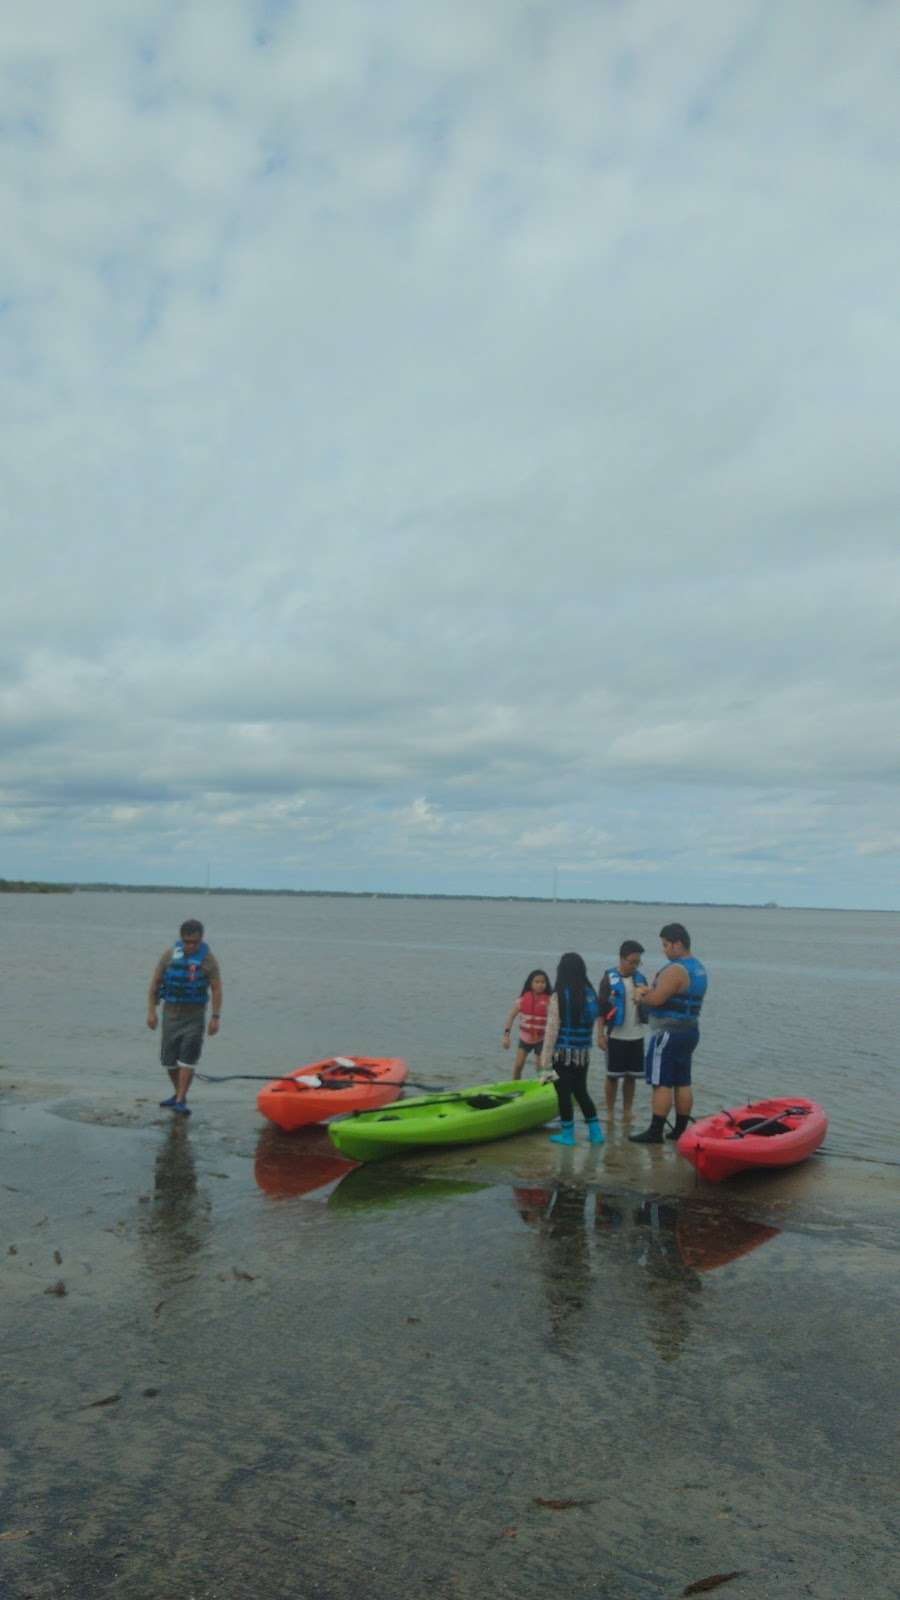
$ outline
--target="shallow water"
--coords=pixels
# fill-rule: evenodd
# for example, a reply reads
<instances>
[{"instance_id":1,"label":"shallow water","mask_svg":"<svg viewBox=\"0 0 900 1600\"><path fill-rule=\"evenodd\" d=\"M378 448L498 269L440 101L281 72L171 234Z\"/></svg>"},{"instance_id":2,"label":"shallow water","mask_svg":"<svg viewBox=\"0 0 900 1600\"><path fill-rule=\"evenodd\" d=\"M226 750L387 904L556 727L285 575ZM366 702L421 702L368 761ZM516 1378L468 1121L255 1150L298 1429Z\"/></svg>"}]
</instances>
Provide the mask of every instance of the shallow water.
<instances>
[{"instance_id":1,"label":"shallow water","mask_svg":"<svg viewBox=\"0 0 900 1600\"><path fill-rule=\"evenodd\" d=\"M353 1168L318 1130L289 1138L259 1121L250 1083L197 1085L194 1117L174 1124L157 1107L156 1040L142 1030L143 990L172 923L193 909L148 896L16 902L16 941L6 941L16 982L0 1087L0 1590L6 1600L123 1593L141 1598L390 1595L537 1600L549 1593L655 1600L713 1573L742 1573L720 1592L888 1600L893 1455L885 1396L897 1387L887 1308L895 1278L896 1169L886 1082L887 978L840 979L839 948L862 969L890 918L838 919L846 934L829 949L815 912L806 941L705 912L711 925L694 936L715 975L699 1076L729 1102L754 1051L753 1094L774 1088L770 1059L733 1021L758 1013L760 970L795 947L798 969L790 971L797 1040L790 1091L814 1092L833 1114L828 1143L866 1160L823 1156L780 1176L752 1174L711 1189L671 1149L630 1146L617 1122L597 1150L551 1146L544 1135ZM210 938L226 966L226 1032L207 1049L211 1072L269 1070L325 1052L398 1050L423 1075L459 1082L495 1075L493 1046L516 977L542 957L512 944L519 926L565 908L314 903L302 933L289 920L304 902L209 900ZM825 1027L837 988L867 995L867 1057L852 1093L847 1036L837 1046ZM571 908L583 931L618 908ZM434 988L434 1004L424 1017L410 971ZM807 1013L798 1004L802 965L815 998Z\"/></svg>"},{"instance_id":2,"label":"shallow water","mask_svg":"<svg viewBox=\"0 0 900 1600\"><path fill-rule=\"evenodd\" d=\"M645 943L649 970L660 964L657 930L671 916L683 915L712 978L695 1068L698 1108L705 1111L778 1092L806 1095L823 1103L833 1123L828 1143L849 1153L896 1159L898 1119L894 1060L900 961L900 914L582 905L534 903L78 893L70 896L0 896L0 952L9 995L2 1044L3 1083L121 1093L125 1101L159 1086L158 1041L144 1027L144 999L153 964L185 916L200 913L224 969L225 1011L221 1036L208 1044L202 1066L208 1074L275 1073L336 1053L402 1056L413 1076L442 1086L504 1078L511 1056L499 1049L501 1023L528 970L540 964L552 971L562 949L579 949L596 976L626 936ZM204 1091L203 1108L233 1106L236 1126L242 1126L255 1090L251 1084L224 1084Z\"/></svg>"},{"instance_id":3,"label":"shallow water","mask_svg":"<svg viewBox=\"0 0 900 1600\"><path fill-rule=\"evenodd\" d=\"M739 1568L734 1594L890 1595L888 1513L893 1443L883 1401L893 1360L884 1300L893 1260L890 1173L837 1162L708 1190L668 1151L634 1151L615 1128L603 1150L558 1151L539 1133L493 1146L332 1172L321 1135L224 1135L203 1121L170 1123L148 1111L130 1127L90 1121L85 1102L4 1107L0 1143L3 1154L3 1446L0 1475L4 1531L23 1536L0 1545L0 1568L10 1600L121 1592L139 1596L350 1596L362 1583L368 1595L539 1596L558 1589L622 1600L679 1594L690 1580Z\"/></svg>"}]
</instances>

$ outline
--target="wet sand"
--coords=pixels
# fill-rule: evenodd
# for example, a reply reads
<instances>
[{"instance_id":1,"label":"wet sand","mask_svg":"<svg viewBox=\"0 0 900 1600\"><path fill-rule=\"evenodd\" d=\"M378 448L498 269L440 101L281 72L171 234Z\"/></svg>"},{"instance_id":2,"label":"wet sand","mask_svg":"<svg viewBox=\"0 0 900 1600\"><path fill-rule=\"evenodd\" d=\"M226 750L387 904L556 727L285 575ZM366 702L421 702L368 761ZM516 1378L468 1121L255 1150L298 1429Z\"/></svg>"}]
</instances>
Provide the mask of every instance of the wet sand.
<instances>
[{"instance_id":1,"label":"wet sand","mask_svg":"<svg viewBox=\"0 0 900 1600\"><path fill-rule=\"evenodd\" d=\"M601 1150L550 1146L545 1134L354 1169L335 1156L324 1133L287 1137L262 1124L246 1100L197 1090L194 1117L175 1123L150 1100L122 1102L19 1082L0 1107L0 1260L3 1264L0 1592L9 1600L121 1593L143 1600L260 1596L535 1600L562 1593L608 1600L672 1600L698 1579L738 1571L721 1595L883 1600L894 1594L889 1510L894 1461L889 1396L897 1389L889 1308L897 1170L825 1156L781 1176L749 1176L712 1189L671 1150L630 1147L619 1123Z\"/></svg>"}]
</instances>

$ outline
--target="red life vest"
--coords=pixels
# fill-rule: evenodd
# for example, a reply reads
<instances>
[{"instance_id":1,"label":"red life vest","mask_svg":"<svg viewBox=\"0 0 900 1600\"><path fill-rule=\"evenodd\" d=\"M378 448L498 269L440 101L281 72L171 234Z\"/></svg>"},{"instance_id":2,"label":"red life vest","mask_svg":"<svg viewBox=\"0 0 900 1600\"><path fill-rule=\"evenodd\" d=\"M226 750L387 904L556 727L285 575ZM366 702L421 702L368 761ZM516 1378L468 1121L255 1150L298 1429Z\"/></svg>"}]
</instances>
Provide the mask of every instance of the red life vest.
<instances>
[{"instance_id":1,"label":"red life vest","mask_svg":"<svg viewBox=\"0 0 900 1600\"><path fill-rule=\"evenodd\" d=\"M521 1044L532 1044L543 1040L546 1029L546 1022L550 997L548 993L537 994L529 990L520 996L518 1004L520 1017L519 1040Z\"/></svg>"}]
</instances>

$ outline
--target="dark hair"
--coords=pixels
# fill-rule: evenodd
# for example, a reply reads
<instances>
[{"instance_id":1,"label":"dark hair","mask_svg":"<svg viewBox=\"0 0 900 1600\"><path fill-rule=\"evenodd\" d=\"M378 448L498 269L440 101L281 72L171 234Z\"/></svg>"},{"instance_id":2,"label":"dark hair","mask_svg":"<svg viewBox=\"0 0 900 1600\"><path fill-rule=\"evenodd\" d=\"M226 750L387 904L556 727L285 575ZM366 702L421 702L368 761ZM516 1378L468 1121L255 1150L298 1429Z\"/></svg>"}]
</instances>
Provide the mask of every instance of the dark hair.
<instances>
[{"instance_id":1,"label":"dark hair","mask_svg":"<svg viewBox=\"0 0 900 1600\"><path fill-rule=\"evenodd\" d=\"M534 969L528 974L520 992L520 996L530 991L532 982L535 977L540 976L545 979L546 989L548 997L552 989L551 982L549 976L544 969Z\"/></svg>"},{"instance_id":2,"label":"dark hair","mask_svg":"<svg viewBox=\"0 0 900 1600\"><path fill-rule=\"evenodd\" d=\"M621 945L619 951L620 960L632 954L644 954L644 948L641 944L634 940L625 940Z\"/></svg>"},{"instance_id":3,"label":"dark hair","mask_svg":"<svg viewBox=\"0 0 900 1600\"><path fill-rule=\"evenodd\" d=\"M680 943L687 949L692 948L689 933L682 923L673 922L663 926L658 937L669 942Z\"/></svg>"},{"instance_id":4,"label":"dark hair","mask_svg":"<svg viewBox=\"0 0 900 1600\"><path fill-rule=\"evenodd\" d=\"M188 919L181 924L179 931L182 937L194 935L198 935L202 938L204 931L203 924L199 921L195 919Z\"/></svg>"},{"instance_id":5,"label":"dark hair","mask_svg":"<svg viewBox=\"0 0 900 1600\"><path fill-rule=\"evenodd\" d=\"M588 992L594 992L588 979L586 965L582 956L575 952L567 952L561 956L557 970L554 992L560 997L567 992L569 997L569 1020L576 1024L582 1021L585 1007L585 999ZM565 1021L560 1005L560 1022Z\"/></svg>"}]
</instances>

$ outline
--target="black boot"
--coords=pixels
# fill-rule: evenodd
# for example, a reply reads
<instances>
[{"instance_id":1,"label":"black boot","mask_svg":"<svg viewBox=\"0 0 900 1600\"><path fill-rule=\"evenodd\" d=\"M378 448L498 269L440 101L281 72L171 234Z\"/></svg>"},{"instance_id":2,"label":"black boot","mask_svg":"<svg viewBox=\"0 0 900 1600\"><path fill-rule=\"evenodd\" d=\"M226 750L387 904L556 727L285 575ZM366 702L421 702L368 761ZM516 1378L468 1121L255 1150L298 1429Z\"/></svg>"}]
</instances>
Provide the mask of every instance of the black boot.
<instances>
[{"instance_id":1,"label":"black boot","mask_svg":"<svg viewBox=\"0 0 900 1600\"><path fill-rule=\"evenodd\" d=\"M640 1134L628 1136L631 1142L650 1144L658 1144L663 1142L663 1130L666 1120L665 1116L653 1115L649 1128Z\"/></svg>"},{"instance_id":2,"label":"black boot","mask_svg":"<svg viewBox=\"0 0 900 1600\"><path fill-rule=\"evenodd\" d=\"M677 1141L687 1128L692 1119L689 1115L684 1115L678 1114L676 1118L674 1129L668 1130L665 1135L666 1139L670 1140Z\"/></svg>"}]
</instances>

